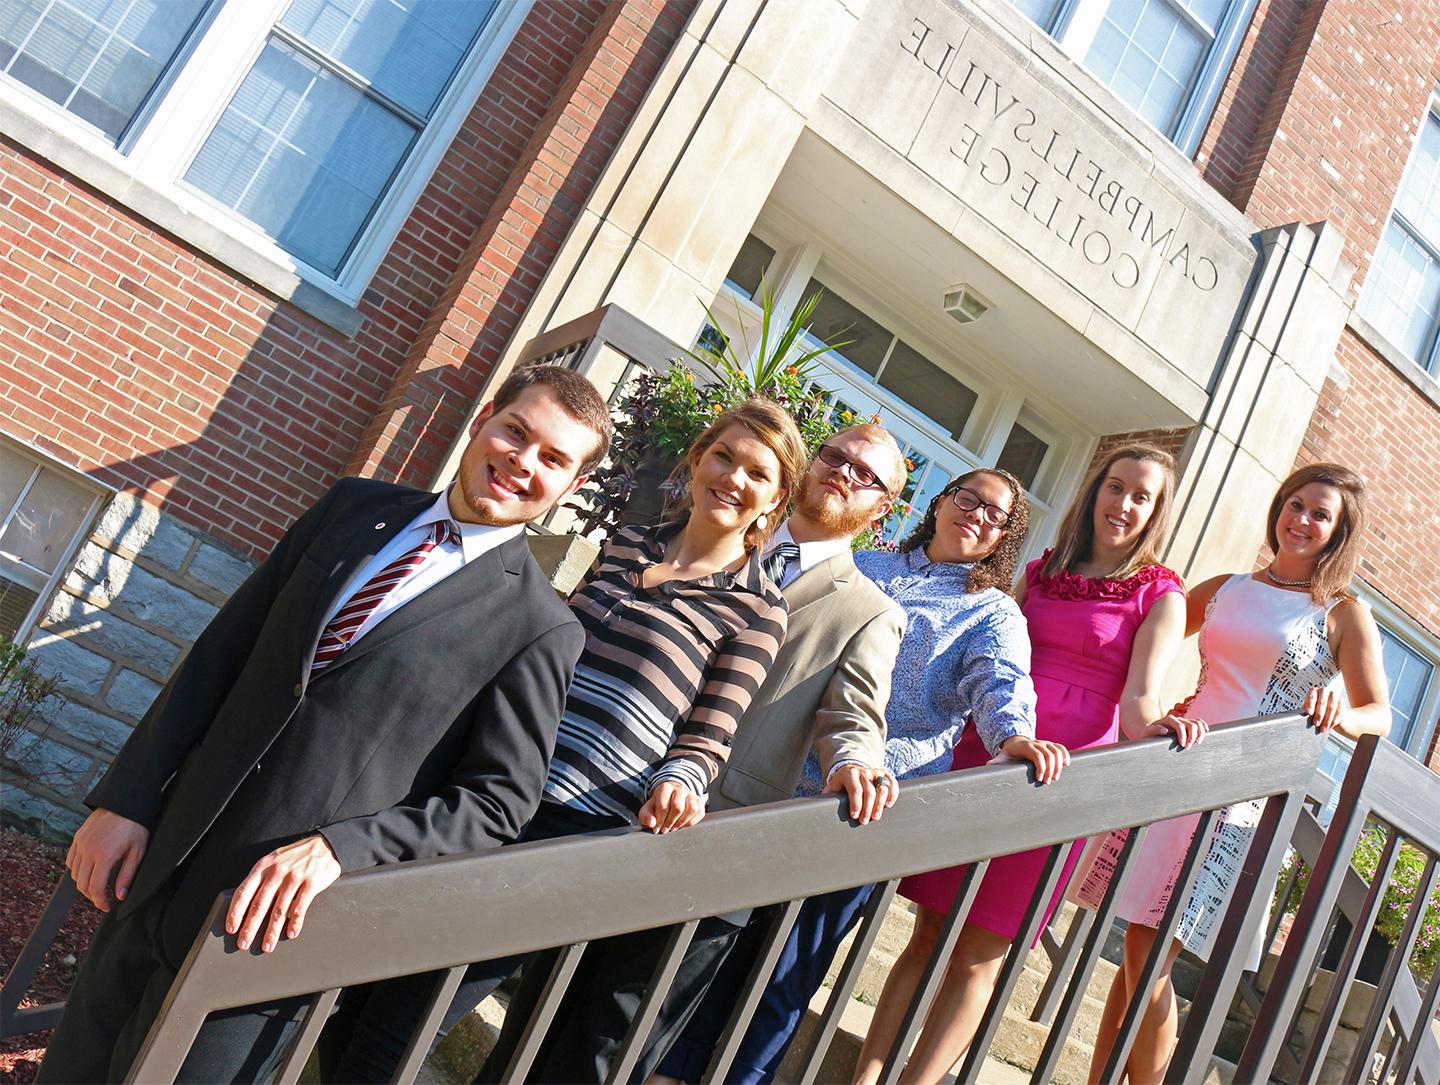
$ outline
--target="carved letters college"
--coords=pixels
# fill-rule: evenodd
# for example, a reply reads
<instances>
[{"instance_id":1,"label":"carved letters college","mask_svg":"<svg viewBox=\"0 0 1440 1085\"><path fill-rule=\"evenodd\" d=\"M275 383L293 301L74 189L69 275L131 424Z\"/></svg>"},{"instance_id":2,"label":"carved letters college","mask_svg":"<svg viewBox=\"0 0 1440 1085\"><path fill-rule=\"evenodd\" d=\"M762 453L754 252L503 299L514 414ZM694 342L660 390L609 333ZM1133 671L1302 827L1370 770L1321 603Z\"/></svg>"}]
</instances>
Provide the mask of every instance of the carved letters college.
<instances>
[{"instance_id":1,"label":"carved letters college","mask_svg":"<svg viewBox=\"0 0 1440 1085\"><path fill-rule=\"evenodd\" d=\"M1201 293L1213 290L1218 282L1217 264L1184 239L1179 222L1165 222L1126 184L1122 174L1041 119L1043 115L986 71L984 57L946 40L918 17L901 32L901 50L957 93L965 111L946 118L950 154L959 168L975 172L982 181L1004 191L1016 214L1027 215L1124 290L1135 288L1142 279L1142 266L1152 254Z\"/></svg>"}]
</instances>

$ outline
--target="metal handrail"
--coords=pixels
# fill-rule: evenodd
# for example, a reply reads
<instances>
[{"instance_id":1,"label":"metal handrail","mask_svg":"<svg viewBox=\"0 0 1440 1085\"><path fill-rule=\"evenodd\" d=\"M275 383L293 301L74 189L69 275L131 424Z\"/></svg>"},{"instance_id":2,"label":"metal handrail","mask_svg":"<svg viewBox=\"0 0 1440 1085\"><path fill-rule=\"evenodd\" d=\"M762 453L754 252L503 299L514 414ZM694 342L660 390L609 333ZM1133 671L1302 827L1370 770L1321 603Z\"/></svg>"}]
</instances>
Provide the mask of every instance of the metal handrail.
<instances>
[{"instance_id":1,"label":"metal handrail","mask_svg":"<svg viewBox=\"0 0 1440 1085\"><path fill-rule=\"evenodd\" d=\"M1431 894L1440 877L1440 779L1392 744L1370 736L1359 742L1343 782L1339 802L1318 849L1315 845L1319 825L1307 816L1297 824L1294 839L1299 853L1312 872L1271 980L1255 1012L1255 1024L1237 1066L1237 1080L1268 1079L1295 1028L1327 934L1337 913L1350 919L1352 928L1323 1007L1301 1057L1300 1081L1316 1080L1356 975L1360 954L1373 930L1399 844L1403 839L1419 849L1427 860L1399 942L1391 949L1371 1011L1346 1071L1346 1080L1367 1080L1387 1025L1392 1037L1380 1080L1394 1072L1402 1085L1416 1078L1427 1085L1440 1083L1440 1045L1430 1027L1440 1003L1440 968L1429 978L1422 997L1407 965ZM1349 863L1367 820L1376 820L1388 829L1385 850L1375 874L1367 882Z\"/></svg>"},{"instance_id":2,"label":"metal handrail","mask_svg":"<svg viewBox=\"0 0 1440 1085\"><path fill-rule=\"evenodd\" d=\"M801 800L716 814L695 829L659 837L637 831L621 831L368 870L343 878L316 902L303 936L268 955L238 952L221 927L226 898L222 896L185 961L131 1072L130 1080L173 1080L208 1012L310 994L312 1015L286 1065L297 1072L338 989L400 975L452 969L472 961L571 944L799 898L1038 847L1252 799L1269 800L1241 877L1246 886L1271 885L1324 740L1294 714L1240 722L1218 730L1201 746L1180 752L1162 739L1080 752L1061 780L1041 789L1025 765L997 765L913 783L884 820L859 831L845 821L840 803L830 798ZM1220 1026L1209 1009L1228 1006L1239 976L1237 959L1219 955L1208 968L1182 1040L1182 1075L1207 1062ZM1216 944L1248 945L1264 922L1265 895L1247 893L1231 901ZM687 941L678 936L656 974L664 974ZM1021 965L1029 946L1019 946L1007 968Z\"/></svg>"}]
</instances>

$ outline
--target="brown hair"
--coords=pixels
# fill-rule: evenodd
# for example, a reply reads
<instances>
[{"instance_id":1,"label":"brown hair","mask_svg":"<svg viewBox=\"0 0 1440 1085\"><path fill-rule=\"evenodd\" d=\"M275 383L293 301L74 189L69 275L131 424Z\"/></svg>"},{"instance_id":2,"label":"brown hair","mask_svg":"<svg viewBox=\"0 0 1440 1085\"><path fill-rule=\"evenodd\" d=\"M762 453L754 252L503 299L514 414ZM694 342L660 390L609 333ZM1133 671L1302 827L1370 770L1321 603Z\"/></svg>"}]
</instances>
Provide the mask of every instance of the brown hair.
<instances>
[{"instance_id":1,"label":"brown hair","mask_svg":"<svg viewBox=\"0 0 1440 1085\"><path fill-rule=\"evenodd\" d=\"M1022 484L1012 473L997 467L988 467L973 470L952 480L932 501L921 524L899 544L899 551L904 552L927 546L934 536L939 505L968 481L982 475L990 475L1003 481L1010 489L1012 498L1008 521L995 547L989 555L974 564L967 580L966 593L993 587L1007 593L1014 578L1014 569L1028 529L1028 501Z\"/></svg>"},{"instance_id":2,"label":"brown hair","mask_svg":"<svg viewBox=\"0 0 1440 1085\"><path fill-rule=\"evenodd\" d=\"M827 444L836 438L850 434L855 434L875 444L881 445L893 453L894 467L889 473L881 477L881 482L885 485L887 497L893 499L899 495L905 484L907 477L905 458L895 438L884 427L874 423L861 423L839 430L821 443Z\"/></svg>"},{"instance_id":3,"label":"brown hair","mask_svg":"<svg viewBox=\"0 0 1440 1085\"><path fill-rule=\"evenodd\" d=\"M734 424L741 424L774 453L779 464L779 486L786 502L793 497L808 466L807 451L792 416L771 399L753 396L718 415L693 441L685 458L672 474L671 483L684 484L683 494L673 508L674 515L687 516L693 504L688 484L694 465L727 428ZM746 529L744 540L746 550L762 548L770 534L784 517L784 503L766 516L766 524L761 528L759 518Z\"/></svg>"},{"instance_id":4,"label":"brown hair","mask_svg":"<svg viewBox=\"0 0 1440 1085\"><path fill-rule=\"evenodd\" d=\"M1334 597L1351 598L1352 594L1349 589L1358 561L1358 543L1365 524L1365 482L1357 472L1335 463L1316 463L1294 470L1281 485L1269 507L1266 534L1267 543L1273 554L1279 552L1276 523L1285 502L1298 490L1312 483L1322 483L1333 487L1341 493L1341 511L1331 538L1317 560L1311 579L1310 593L1313 600L1322 604Z\"/></svg>"},{"instance_id":5,"label":"brown hair","mask_svg":"<svg viewBox=\"0 0 1440 1085\"><path fill-rule=\"evenodd\" d=\"M570 416L587 427L597 436L596 448L579 467L577 475L587 475L604 459L609 450L614 430L608 407L595 386L577 371L563 366L550 364L532 364L515 369L501 384L493 396L493 407L497 412L517 400L524 391L532 387L544 386Z\"/></svg>"},{"instance_id":6,"label":"brown hair","mask_svg":"<svg viewBox=\"0 0 1440 1085\"><path fill-rule=\"evenodd\" d=\"M1159 448L1144 444L1129 444L1116 449L1090 472L1062 520L1054 547L1042 570L1044 576L1054 576L1063 571L1072 571L1075 565L1091 557L1094 540L1094 510L1100 490L1115 463L1127 459L1158 464L1162 471L1164 484L1154 496L1150 517L1121 566L1110 575L1114 579L1124 579L1146 565L1160 564L1160 550L1168 531L1175 479L1173 456Z\"/></svg>"}]
</instances>

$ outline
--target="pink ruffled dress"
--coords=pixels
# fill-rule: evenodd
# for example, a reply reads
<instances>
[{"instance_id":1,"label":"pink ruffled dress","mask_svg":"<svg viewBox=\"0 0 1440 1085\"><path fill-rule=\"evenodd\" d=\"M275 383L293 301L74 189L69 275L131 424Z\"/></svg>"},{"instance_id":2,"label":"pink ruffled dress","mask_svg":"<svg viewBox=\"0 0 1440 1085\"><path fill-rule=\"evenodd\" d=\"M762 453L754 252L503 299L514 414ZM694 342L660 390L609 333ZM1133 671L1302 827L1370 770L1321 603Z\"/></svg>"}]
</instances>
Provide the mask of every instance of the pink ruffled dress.
<instances>
[{"instance_id":1,"label":"pink ruffled dress","mask_svg":"<svg viewBox=\"0 0 1440 1085\"><path fill-rule=\"evenodd\" d=\"M1094 579L1066 572L1047 578L1040 573L1049 554L1027 565L1024 611L1032 644L1032 675L1037 695L1037 738L1063 743L1071 751L1114 742L1118 731L1118 704L1127 677L1135 634L1154 602L1167 593L1185 591L1178 575L1162 565L1147 565L1123 580ZM1017 936L1025 909L1040 879L1047 848L992 859L967 921L1012 940ZM951 907L965 868L954 867L905 878L898 889L903 896L943 913ZM952 770L978 767L992 760L972 727L965 729L953 755ZM1086 841L1072 845L1059 886L1047 908L1045 923L1058 904Z\"/></svg>"}]
</instances>

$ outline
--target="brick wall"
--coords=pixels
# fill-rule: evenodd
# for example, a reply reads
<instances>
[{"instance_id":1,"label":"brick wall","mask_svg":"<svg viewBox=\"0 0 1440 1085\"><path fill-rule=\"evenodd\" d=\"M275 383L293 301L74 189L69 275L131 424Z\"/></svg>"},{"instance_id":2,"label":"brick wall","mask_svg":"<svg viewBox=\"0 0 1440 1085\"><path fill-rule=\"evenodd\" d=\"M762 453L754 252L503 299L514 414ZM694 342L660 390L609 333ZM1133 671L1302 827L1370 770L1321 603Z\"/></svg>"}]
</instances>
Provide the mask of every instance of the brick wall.
<instances>
[{"instance_id":1,"label":"brick wall","mask_svg":"<svg viewBox=\"0 0 1440 1085\"><path fill-rule=\"evenodd\" d=\"M0 428L118 489L29 645L37 664L61 678L65 702L15 760L22 788L4 799L5 818L61 839L80 821L82 798L220 603L296 516L346 471L429 485L553 256L685 21L684 0L579 0L535 5L424 191L360 303L361 326L350 338L262 291L16 144L0 142L0 300Z\"/></svg>"},{"instance_id":2,"label":"brick wall","mask_svg":"<svg viewBox=\"0 0 1440 1085\"><path fill-rule=\"evenodd\" d=\"M1329 220L1345 235L1345 258L1355 265L1358 297L1433 89L1440 78L1440 7L1428 0L1382 3L1366 0L1341 3L1261 0L1195 160L1206 178L1261 228L1301 221ZM1440 454L1440 408L1347 328L1297 457L1297 465L1323 459L1343 462L1363 472L1369 484L1371 525L1360 570L1368 585L1409 614L1432 635L1440 638L1440 512L1433 503ZM1439 731L1425 760L1440 772Z\"/></svg>"},{"instance_id":3,"label":"brick wall","mask_svg":"<svg viewBox=\"0 0 1440 1085\"><path fill-rule=\"evenodd\" d=\"M293 518L347 468L428 483L584 196L683 22L679 3L638 0L612 5L592 1L536 5L429 183L359 305L364 323L350 339L256 288L20 147L0 141L0 242L11 256L0 265L0 423L10 433L206 532L244 554L263 553ZM464 324L453 322L453 295L466 283L490 304L471 307ZM448 350L414 353L442 324L453 328ZM612 100L597 102L605 87L617 90Z\"/></svg>"}]
</instances>

